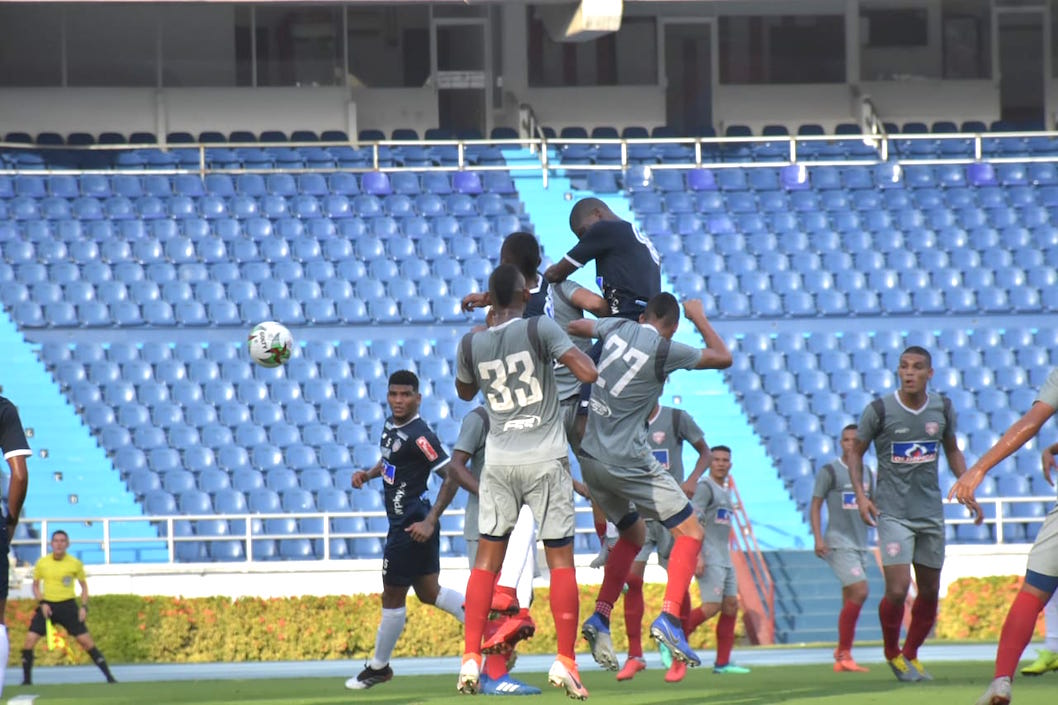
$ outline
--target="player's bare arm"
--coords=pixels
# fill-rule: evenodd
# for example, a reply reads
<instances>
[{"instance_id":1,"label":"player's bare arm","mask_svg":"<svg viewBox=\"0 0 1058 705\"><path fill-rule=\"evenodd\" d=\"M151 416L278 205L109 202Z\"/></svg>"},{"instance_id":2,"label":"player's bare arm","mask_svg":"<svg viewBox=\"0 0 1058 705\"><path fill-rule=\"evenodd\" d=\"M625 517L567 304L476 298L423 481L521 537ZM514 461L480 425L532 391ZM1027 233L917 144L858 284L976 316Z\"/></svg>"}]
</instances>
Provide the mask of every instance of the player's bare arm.
<instances>
[{"instance_id":1,"label":"player's bare arm","mask_svg":"<svg viewBox=\"0 0 1058 705\"><path fill-rule=\"evenodd\" d=\"M1042 472L1045 479L1053 488L1054 482L1052 476L1052 471L1055 467L1055 455L1058 454L1058 442L1044 449L1042 453Z\"/></svg>"},{"instance_id":2,"label":"player's bare arm","mask_svg":"<svg viewBox=\"0 0 1058 705\"><path fill-rule=\"evenodd\" d=\"M701 351L701 356L694 369L726 369L732 365L732 355L722 337L717 334L706 317L701 300L691 299L684 302L684 314L696 327L705 342L707 347Z\"/></svg>"},{"instance_id":3,"label":"player's bare arm","mask_svg":"<svg viewBox=\"0 0 1058 705\"><path fill-rule=\"evenodd\" d=\"M604 298L593 292L582 287L575 290L570 298L572 303L583 311L587 311L600 318L611 315L611 308Z\"/></svg>"},{"instance_id":4,"label":"player's bare arm","mask_svg":"<svg viewBox=\"0 0 1058 705\"><path fill-rule=\"evenodd\" d=\"M966 463L964 455L958 445L957 440L954 435L943 440L942 443L950 469L957 479L967 474ZM974 523L978 525L982 523L984 519L983 513L975 499L971 496L963 503L967 508L971 510L974 516Z\"/></svg>"},{"instance_id":5,"label":"player's bare arm","mask_svg":"<svg viewBox=\"0 0 1058 705\"><path fill-rule=\"evenodd\" d=\"M414 541L422 543L428 541L433 535L436 530L440 517L454 498L460 486L455 472L450 472L450 464L446 466L437 472L445 478L438 492L438 496L424 520L410 524L405 530Z\"/></svg>"},{"instance_id":6,"label":"player's bare arm","mask_svg":"<svg viewBox=\"0 0 1058 705\"><path fill-rule=\"evenodd\" d=\"M589 356L577 348L571 348L558 358L558 362L568 368L578 380L583 383L590 384L595 382L598 376L595 365Z\"/></svg>"},{"instance_id":7,"label":"player's bare arm","mask_svg":"<svg viewBox=\"0 0 1058 705\"><path fill-rule=\"evenodd\" d=\"M591 338L595 337L595 321L588 319L579 319L569 323L567 327L567 331L570 336L582 338Z\"/></svg>"},{"instance_id":8,"label":"player's bare arm","mask_svg":"<svg viewBox=\"0 0 1058 705\"><path fill-rule=\"evenodd\" d=\"M488 292L472 292L464 297L461 302L461 308L465 311L470 311L474 309L491 306L491 299Z\"/></svg>"},{"instance_id":9,"label":"player's bare arm","mask_svg":"<svg viewBox=\"0 0 1058 705\"><path fill-rule=\"evenodd\" d=\"M823 497L813 497L811 502L810 511L810 523L814 538L814 552L818 557L823 558L829 553L829 549L824 540L821 525L821 512L823 501Z\"/></svg>"},{"instance_id":10,"label":"player's bare arm","mask_svg":"<svg viewBox=\"0 0 1058 705\"><path fill-rule=\"evenodd\" d=\"M704 438L701 438L691 444L697 451L699 455L693 470L682 484L681 487L688 498L693 498L694 493L699 482L702 476L708 468L711 462L711 452Z\"/></svg>"},{"instance_id":11,"label":"player's bare arm","mask_svg":"<svg viewBox=\"0 0 1058 705\"><path fill-rule=\"evenodd\" d=\"M359 489L367 482L381 476L383 465L381 458L372 468L366 471L360 470L353 473L351 480L352 488Z\"/></svg>"},{"instance_id":12,"label":"player's bare arm","mask_svg":"<svg viewBox=\"0 0 1058 705\"><path fill-rule=\"evenodd\" d=\"M848 455L846 462L860 515L865 524L875 527L878 512L872 500L868 498L863 488L863 458L870 445L870 441L866 441L856 438L852 450Z\"/></svg>"},{"instance_id":13,"label":"player's bare arm","mask_svg":"<svg viewBox=\"0 0 1058 705\"><path fill-rule=\"evenodd\" d=\"M577 266L573 264L570 260L563 258L549 267L544 273L544 278L550 283L557 283L565 280L577 270Z\"/></svg>"},{"instance_id":14,"label":"player's bare arm","mask_svg":"<svg viewBox=\"0 0 1058 705\"><path fill-rule=\"evenodd\" d=\"M587 486L583 483L573 478L573 488L575 493L586 499L591 500L590 492Z\"/></svg>"},{"instance_id":15,"label":"player's bare arm","mask_svg":"<svg viewBox=\"0 0 1058 705\"><path fill-rule=\"evenodd\" d=\"M28 486L28 472L25 454L9 457L8 462L11 472L8 494L8 507L7 522L10 527L17 525L25 498Z\"/></svg>"},{"instance_id":16,"label":"player's bare arm","mask_svg":"<svg viewBox=\"0 0 1058 705\"><path fill-rule=\"evenodd\" d=\"M454 476L457 484L471 494L478 495L478 480L474 478L469 469L469 465L471 461L471 455L465 451L456 449L452 451L447 469L448 474Z\"/></svg>"},{"instance_id":17,"label":"player's bare arm","mask_svg":"<svg viewBox=\"0 0 1058 705\"><path fill-rule=\"evenodd\" d=\"M461 400L468 401L472 401L478 393L478 388L476 384L472 382L464 382L456 378L455 384L457 395Z\"/></svg>"}]
</instances>

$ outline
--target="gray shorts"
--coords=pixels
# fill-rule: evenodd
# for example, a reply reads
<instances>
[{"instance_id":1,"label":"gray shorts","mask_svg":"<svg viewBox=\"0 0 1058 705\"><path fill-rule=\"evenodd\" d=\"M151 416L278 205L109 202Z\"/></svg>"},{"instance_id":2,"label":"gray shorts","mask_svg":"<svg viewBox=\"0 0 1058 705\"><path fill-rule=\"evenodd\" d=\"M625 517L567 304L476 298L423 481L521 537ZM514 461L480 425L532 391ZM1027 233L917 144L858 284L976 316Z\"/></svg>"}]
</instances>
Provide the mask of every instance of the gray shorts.
<instances>
[{"instance_id":1,"label":"gray shorts","mask_svg":"<svg viewBox=\"0 0 1058 705\"><path fill-rule=\"evenodd\" d=\"M873 560L870 552L866 550L847 548L835 548L828 552L825 559L834 573L841 583L843 588L867 580L867 573L868 561Z\"/></svg>"},{"instance_id":2,"label":"gray shorts","mask_svg":"<svg viewBox=\"0 0 1058 705\"><path fill-rule=\"evenodd\" d=\"M572 478L567 458L561 458L520 465L497 465L486 462L482 470L479 486L479 530L482 535L501 537L508 535L514 528L523 505L531 509L539 528L539 538L546 541L570 538L574 535L575 525Z\"/></svg>"},{"instance_id":3,"label":"gray shorts","mask_svg":"<svg viewBox=\"0 0 1058 705\"><path fill-rule=\"evenodd\" d=\"M559 412L568 442L574 453L579 456L580 450L580 439L576 431L575 427L580 400L579 395L560 402Z\"/></svg>"},{"instance_id":4,"label":"gray shorts","mask_svg":"<svg viewBox=\"0 0 1058 705\"><path fill-rule=\"evenodd\" d=\"M878 543L881 553L883 566L909 564L921 565L940 570L943 566L945 551L944 523L926 519L902 519L883 514L878 517L877 522Z\"/></svg>"},{"instance_id":5,"label":"gray shorts","mask_svg":"<svg viewBox=\"0 0 1058 705\"><path fill-rule=\"evenodd\" d=\"M671 474L651 455L641 460L637 466L619 468L607 465L583 452L581 458L582 475L591 493L593 501L602 509L608 520L616 524L632 510L637 510L645 519L654 519L662 522L677 515L689 505L686 495Z\"/></svg>"},{"instance_id":6,"label":"gray shorts","mask_svg":"<svg viewBox=\"0 0 1058 705\"><path fill-rule=\"evenodd\" d=\"M724 597L738 597L738 585L734 567L715 564L707 564L703 575L697 578L702 603L720 603Z\"/></svg>"},{"instance_id":7,"label":"gray shorts","mask_svg":"<svg viewBox=\"0 0 1058 705\"><path fill-rule=\"evenodd\" d=\"M479 540L476 536L474 539L465 539L466 548L469 567L472 571L475 566L476 556Z\"/></svg>"},{"instance_id":8,"label":"gray shorts","mask_svg":"<svg viewBox=\"0 0 1058 705\"><path fill-rule=\"evenodd\" d=\"M659 522L651 519L645 520L646 528L646 539L640 551L635 558L635 561L646 562L654 551L657 551L659 565L666 568L674 541L671 531Z\"/></svg>"},{"instance_id":9,"label":"gray shorts","mask_svg":"<svg viewBox=\"0 0 1058 705\"><path fill-rule=\"evenodd\" d=\"M1027 569L1046 576L1058 577L1058 504L1048 514L1037 536L1028 556Z\"/></svg>"}]
</instances>

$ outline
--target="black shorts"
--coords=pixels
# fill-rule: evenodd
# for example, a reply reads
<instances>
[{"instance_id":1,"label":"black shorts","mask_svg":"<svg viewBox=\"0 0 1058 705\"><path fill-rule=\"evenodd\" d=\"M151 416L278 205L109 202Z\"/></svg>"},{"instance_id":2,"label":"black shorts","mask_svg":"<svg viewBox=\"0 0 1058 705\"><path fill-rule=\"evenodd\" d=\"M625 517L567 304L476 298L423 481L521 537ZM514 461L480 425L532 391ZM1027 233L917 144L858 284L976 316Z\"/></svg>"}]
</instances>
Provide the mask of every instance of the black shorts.
<instances>
[{"instance_id":1,"label":"black shorts","mask_svg":"<svg viewBox=\"0 0 1058 705\"><path fill-rule=\"evenodd\" d=\"M51 620L53 624L63 627L71 637L76 637L89 632L85 623L79 619L79 605L75 599L56 602L43 602L51 607ZM43 636L46 632L45 618L39 605L34 613L29 629L30 632Z\"/></svg>"},{"instance_id":2,"label":"black shorts","mask_svg":"<svg viewBox=\"0 0 1058 705\"><path fill-rule=\"evenodd\" d=\"M426 575L439 573L440 526L428 541L420 543L413 540L404 530L404 526L390 527L384 548L382 577L384 585L405 587L410 586L419 578Z\"/></svg>"}]
</instances>

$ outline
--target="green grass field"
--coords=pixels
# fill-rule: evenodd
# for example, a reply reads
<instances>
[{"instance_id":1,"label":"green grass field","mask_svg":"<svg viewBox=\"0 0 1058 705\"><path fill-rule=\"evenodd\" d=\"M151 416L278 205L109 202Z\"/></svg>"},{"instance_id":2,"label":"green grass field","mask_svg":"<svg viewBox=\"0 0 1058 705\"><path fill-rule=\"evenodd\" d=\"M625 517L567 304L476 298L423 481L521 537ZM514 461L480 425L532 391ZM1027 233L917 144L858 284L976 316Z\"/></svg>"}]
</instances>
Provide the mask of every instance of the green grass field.
<instances>
[{"instance_id":1,"label":"green grass field","mask_svg":"<svg viewBox=\"0 0 1058 705\"><path fill-rule=\"evenodd\" d=\"M889 705L972 705L991 679L992 664L982 663L938 663L929 667L937 680L926 684L898 684L885 666L874 666L868 674L834 674L828 665L796 667L762 667L745 676L719 676L706 669L692 670L681 684L666 684L661 669L649 669L630 682L617 684L612 673L586 669L582 675L594 701L608 705L698 705L704 702L720 705L764 705L774 703L793 705L857 705L880 702ZM455 673L444 676L397 677L391 682L367 691L345 691L342 679L293 679L242 681L179 681L143 683L55 685L5 688L7 700L23 694L37 694L36 705L231 705L245 703L280 705L326 705L340 703L391 705L443 705L468 702L468 697L455 694ZM1052 705L1058 701L1058 673L1036 678L1018 678L1014 692L1016 705ZM546 690L529 702L566 703L564 692L546 686L545 673L524 673L523 679Z\"/></svg>"}]
</instances>

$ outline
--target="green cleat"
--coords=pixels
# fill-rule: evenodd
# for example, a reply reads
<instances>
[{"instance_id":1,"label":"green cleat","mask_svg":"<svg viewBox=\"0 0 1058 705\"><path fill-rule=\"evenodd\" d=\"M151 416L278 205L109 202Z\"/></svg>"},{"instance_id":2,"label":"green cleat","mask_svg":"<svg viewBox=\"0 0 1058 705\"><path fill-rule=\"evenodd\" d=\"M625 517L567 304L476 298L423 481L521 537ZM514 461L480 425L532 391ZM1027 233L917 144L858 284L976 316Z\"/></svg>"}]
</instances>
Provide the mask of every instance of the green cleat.
<instances>
[{"instance_id":1,"label":"green cleat","mask_svg":"<svg viewBox=\"0 0 1058 705\"><path fill-rule=\"evenodd\" d=\"M1039 649L1037 658L1034 662L1020 670L1022 674L1028 676L1038 676L1050 671L1058 671L1058 652L1051 651L1046 649Z\"/></svg>"},{"instance_id":2,"label":"green cleat","mask_svg":"<svg viewBox=\"0 0 1058 705\"><path fill-rule=\"evenodd\" d=\"M733 663L729 663L722 666L718 665L714 665L713 672L716 674L747 674L751 672L751 669L734 665Z\"/></svg>"}]
</instances>

